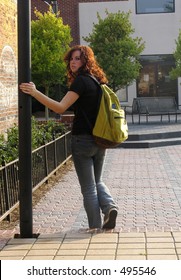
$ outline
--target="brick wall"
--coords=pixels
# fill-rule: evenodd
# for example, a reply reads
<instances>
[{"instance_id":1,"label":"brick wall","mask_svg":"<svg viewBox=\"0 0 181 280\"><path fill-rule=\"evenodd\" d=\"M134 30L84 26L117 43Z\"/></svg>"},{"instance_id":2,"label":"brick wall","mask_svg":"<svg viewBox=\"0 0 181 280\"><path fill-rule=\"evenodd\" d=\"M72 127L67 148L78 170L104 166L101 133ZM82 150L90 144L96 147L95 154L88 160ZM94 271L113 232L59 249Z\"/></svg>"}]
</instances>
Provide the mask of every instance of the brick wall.
<instances>
[{"instance_id":1,"label":"brick wall","mask_svg":"<svg viewBox=\"0 0 181 280\"><path fill-rule=\"evenodd\" d=\"M72 45L79 44L80 40L79 39L79 26L78 9L78 5L79 3L98 2L112 2L117 0L106 0L108 1L102 0L57 0L60 13L60 15L63 19L64 24L68 24L71 28L71 34L73 38L73 40ZM42 12L45 11L47 11L48 5L46 4L41 0L33 0L31 1L32 5L32 19L35 19L34 13L33 12L35 6L36 8ZM127 0L119 0L122 1L129 1Z\"/></svg>"},{"instance_id":2,"label":"brick wall","mask_svg":"<svg viewBox=\"0 0 181 280\"><path fill-rule=\"evenodd\" d=\"M18 108L18 96L17 73L17 0L1 0L0 3L0 64L0 133L4 132L16 122L17 122Z\"/></svg>"}]
</instances>

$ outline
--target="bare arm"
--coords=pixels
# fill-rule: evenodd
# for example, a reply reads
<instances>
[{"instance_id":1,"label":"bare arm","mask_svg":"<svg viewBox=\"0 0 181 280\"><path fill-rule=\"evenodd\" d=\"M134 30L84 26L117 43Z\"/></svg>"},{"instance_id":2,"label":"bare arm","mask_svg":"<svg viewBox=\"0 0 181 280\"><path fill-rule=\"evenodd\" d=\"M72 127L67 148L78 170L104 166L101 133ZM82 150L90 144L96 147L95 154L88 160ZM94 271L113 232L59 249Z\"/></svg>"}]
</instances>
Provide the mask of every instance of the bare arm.
<instances>
[{"instance_id":1,"label":"bare arm","mask_svg":"<svg viewBox=\"0 0 181 280\"><path fill-rule=\"evenodd\" d=\"M76 93L72 91L68 91L66 95L64 97L60 102L54 100L48 97L36 89L36 87L34 83L30 82L31 83L22 83L20 86L21 91L32 96L33 97L42 104L55 112L61 114L65 112L79 97L80 96Z\"/></svg>"}]
</instances>

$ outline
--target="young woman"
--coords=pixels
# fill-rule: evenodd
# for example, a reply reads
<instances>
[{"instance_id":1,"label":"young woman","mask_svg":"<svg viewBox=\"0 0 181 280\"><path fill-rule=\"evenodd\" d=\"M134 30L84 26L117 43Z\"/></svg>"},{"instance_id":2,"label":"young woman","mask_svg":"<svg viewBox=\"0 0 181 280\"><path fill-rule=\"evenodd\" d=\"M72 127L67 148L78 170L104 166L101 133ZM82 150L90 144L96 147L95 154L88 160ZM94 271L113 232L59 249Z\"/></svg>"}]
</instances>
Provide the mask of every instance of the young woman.
<instances>
[{"instance_id":1,"label":"young woman","mask_svg":"<svg viewBox=\"0 0 181 280\"><path fill-rule=\"evenodd\" d=\"M63 114L73 103L75 116L74 118L72 130L72 155L76 171L81 188L82 196L83 194L84 207L87 214L89 227L91 229L98 228L109 229L113 229L116 224L117 213L118 208L115 203L111 195L109 190L102 180L103 165L104 163L106 150L98 147L94 141L92 134L92 129L96 119L98 106L100 101L100 95L101 93L99 85L88 75L94 76L100 83L108 83L105 74L96 61L93 51L90 47L78 45L71 48L65 56L65 61L67 65L67 73L69 86L69 90L63 99L59 102L53 100L37 90L34 83L22 83L20 86L21 91L30 95L56 113ZM104 214L104 219L102 223L102 214Z\"/></svg>"}]
</instances>

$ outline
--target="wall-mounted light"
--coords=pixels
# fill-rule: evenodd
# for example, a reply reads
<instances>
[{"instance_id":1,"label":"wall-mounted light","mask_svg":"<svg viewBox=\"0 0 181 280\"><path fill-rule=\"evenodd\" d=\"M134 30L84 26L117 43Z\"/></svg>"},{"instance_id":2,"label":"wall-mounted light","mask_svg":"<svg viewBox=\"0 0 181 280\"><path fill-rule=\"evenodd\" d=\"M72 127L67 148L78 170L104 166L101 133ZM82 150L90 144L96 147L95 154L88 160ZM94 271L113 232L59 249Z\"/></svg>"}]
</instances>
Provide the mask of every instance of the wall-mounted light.
<instances>
[{"instance_id":1,"label":"wall-mounted light","mask_svg":"<svg viewBox=\"0 0 181 280\"><path fill-rule=\"evenodd\" d=\"M57 15L58 11L58 1L56 0L42 0L43 2L52 7L53 12Z\"/></svg>"}]
</instances>

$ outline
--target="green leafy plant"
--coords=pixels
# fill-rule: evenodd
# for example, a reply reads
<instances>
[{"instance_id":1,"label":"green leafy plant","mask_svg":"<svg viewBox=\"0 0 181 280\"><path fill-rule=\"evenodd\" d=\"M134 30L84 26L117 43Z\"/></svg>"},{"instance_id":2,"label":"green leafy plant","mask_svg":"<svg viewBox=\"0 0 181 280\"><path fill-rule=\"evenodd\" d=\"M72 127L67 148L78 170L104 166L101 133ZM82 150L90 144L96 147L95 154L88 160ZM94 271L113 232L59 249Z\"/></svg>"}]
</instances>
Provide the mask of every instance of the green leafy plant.
<instances>
[{"instance_id":1,"label":"green leafy plant","mask_svg":"<svg viewBox=\"0 0 181 280\"><path fill-rule=\"evenodd\" d=\"M171 70L170 75L172 79L177 79L175 78L181 77L181 29L179 32L179 35L176 41L176 48L174 54L173 54L175 59L176 67Z\"/></svg>"},{"instance_id":2,"label":"green leafy plant","mask_svg":"<svg viewBox=\"0 0 181 280\"><path fill-rule=\"evenodd\" d=\"M66 126L62 123L58 123L54 120L50 120L44 123L39 123L33 116L32 119L32 150L33 150L37 148L54 139L54 137L58 137L66 132L67 130ZM0 136L0 166L2 166L3 162L9 163L10 162L18 158L18 127L15 123L14 126L11 128L7 130L6 138L6 140L4 135L2 133Z\"/></svg>"},{"instance_id":3,"label":"green leafy plant","mask_svg":"<svg viewBox=\"0 0 181 280\"><path fill-rule=\"evenodd\" d=\"M94 51L95 54L100 65L104 70L107 75L109 82L110 86L116 91L128 85L134 81L138 77L141 66L139 60L139 56L144 49L144 43L141 38L136 37L136 38L133 37L134 33L134 29L130 21L130 12L127 13L118 11L117 13L110 13L106 10L106 18L102 19L97 13L98 23L94 24L92 33L89 36L82 38L87 42Z\"/></svg>"},{"instance_id":4,"label":"green leafy plant","mask_svg":"<svg viewBox=\"0 0 181 280\"><path fill-rule=\"evenodd\" d=\"M61 17L57 16L50 10L43 14L35 9L35 13L37 20L32 21L31 27L32 49L32 79L38 86L43 87L45 91L45 95L49 96L50 87L57 84L64 84L65 80L66 66L63 59L66 52L69 48L70 43L72 40L70 33L70 28L68 25L64 25ZM45 113L46 120L48 120L48 108L46 108Z\"/></svg>"}]
</instances>

